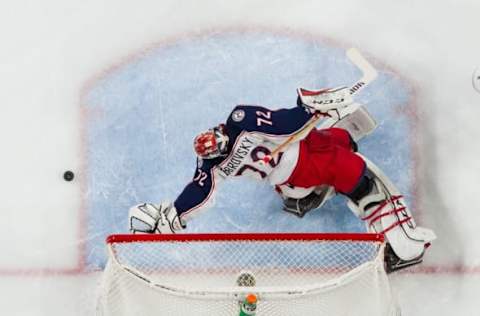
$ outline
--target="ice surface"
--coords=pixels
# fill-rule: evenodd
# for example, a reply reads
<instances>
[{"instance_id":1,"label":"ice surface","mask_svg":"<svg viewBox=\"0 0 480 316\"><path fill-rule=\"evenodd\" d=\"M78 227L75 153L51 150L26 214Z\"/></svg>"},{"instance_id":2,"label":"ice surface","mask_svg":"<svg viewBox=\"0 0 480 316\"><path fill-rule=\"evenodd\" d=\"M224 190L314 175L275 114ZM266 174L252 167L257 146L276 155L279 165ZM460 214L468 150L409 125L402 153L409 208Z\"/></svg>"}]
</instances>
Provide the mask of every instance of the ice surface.
<instances>
[{"instance_id":1,"label":"ice surface","mask_svg":"<svg viewBox=\"0 0 480 316\"><path fill-rule=\"evenodd\" d=\"M3 190L0 273L0 306L6 315L87 315L93 310L79 307L90 301L100 273L92 271L105 265L104 237L112 232L126 232L126 210L135 202L174 199L193 174L194 158L190 142L195 134L223 120L235 104L260 104L274 108L294 105L297 86L311 88L356 82L360 73L344 56L345 48L357 46L381 73L377 82L357 96L381 123L375 133L360 143L361 151L383 168L413 204L420 223L435 229L439 236L421 268L391 278L406 315L477 315L478 304L472 293L478 290L480 244L475 242L480 220L477 206L479 165L477 140L480 135L478 124L480 95L472 88L472 72L479 66L480 44L472 40L478 27L479 4L472 0L416 3L373 0L367 4L350 0L320 5L310 1L263 3L248 1L226 4L218 1L146 2L141 5L111 1L68 4L55 0L46 3L4 2L0 11L0 33L4 49L0 50L1 141L4 149L0 166ZM214 208L197 216L188 226L190 232L231 231L360 231L362 226L338 198L300 221L280 211L280 200L267 185L240 178L222 185ZM63 182L62 173L72 168L77 176L72 183Z\"/></svg>"},{"instance_id":2,"label":"ice surface","mask_svg":"<svg viewBox=\"0 0 480 316\"><path fill-rule=\"evenodd\" d=\"M299 86L316 88L353 83L361 77L360 71L346 58L345 49L328 46L320 41L299 39L265 32L227 32L190 38L155 50L108 75L91 88L84 102L87 113L95 113L86 123L88 179L89 232L96 233L96 238L89 239L89 261L101 266L104 261L103 238L98 232L118 233L126 232L126 219L129 206L146 201L157 203L165 199L174 200L186 184L190 182L196 167L192 141L196 134L226 120L232 108L238 104L260 104L276 109L282 107L294 107L296 99L295 89ZM222 183L218 191L215 206L199 215L187 225L189 232L274 232L307 231L311 232L362 231L364 226L347 209L343 198L336 198L321 210L308 214L305 219L300 220L281 211L281 199L268 184L240 178ZM361 152L371 157L390 174L408 196L412 186L411 142L402 141L414 137L409 129L409 119L402 111L408 99L408 92L401 80L378 69L380 76L372 85L359 94L358 100L365 103L379 122L379 129L360 144Z\"/></svg>"}]
</instances>

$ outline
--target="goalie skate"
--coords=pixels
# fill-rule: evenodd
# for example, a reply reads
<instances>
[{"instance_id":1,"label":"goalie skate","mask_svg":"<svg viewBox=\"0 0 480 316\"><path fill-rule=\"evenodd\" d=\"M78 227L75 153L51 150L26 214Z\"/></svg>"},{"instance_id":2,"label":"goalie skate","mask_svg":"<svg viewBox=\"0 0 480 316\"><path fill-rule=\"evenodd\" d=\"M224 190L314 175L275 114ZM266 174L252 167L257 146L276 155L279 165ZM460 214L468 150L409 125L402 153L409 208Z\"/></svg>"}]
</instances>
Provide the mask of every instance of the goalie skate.
<instances>
[{"instance_id":1,"label":"goalie skate","mask_svg":"<svg viewBox=\"0 0 480 316\"><path fill-rule=\"evenodd\" d=\"M384 262L385 270L388 274L399 270L413 266L419 264L423 262L423 258L425 251L430 245L430 243L425 244L424 250L418 257L408 260L404 260L398 257L393 250L390 244L388 242L385 247L384 256Z\"/></svg>"}]
</instances>

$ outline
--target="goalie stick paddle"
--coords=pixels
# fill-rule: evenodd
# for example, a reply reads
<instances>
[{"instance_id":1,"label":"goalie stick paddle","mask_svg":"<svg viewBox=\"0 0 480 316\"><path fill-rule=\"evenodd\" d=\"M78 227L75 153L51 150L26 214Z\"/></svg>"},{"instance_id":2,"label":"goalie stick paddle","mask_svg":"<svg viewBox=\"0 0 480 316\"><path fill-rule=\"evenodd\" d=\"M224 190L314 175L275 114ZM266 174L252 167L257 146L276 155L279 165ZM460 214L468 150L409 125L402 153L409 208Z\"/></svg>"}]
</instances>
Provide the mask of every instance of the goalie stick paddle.
<instances>
[{"instance_id":1,"label":"goalie stick paddle","mask_svg":"<svg viewBox=\"0 0 480 316\"><path fill-rule=\"evenodd\" d=\"M362 73L362 77L355 83L349 89L351 95L355 94L363 89L376 79L378 74L374 67L370 64L356 48L351 48L346 51L346 55L350 60ZM321 113L316 113L305 126L289 137L282 143L272 151L270 155L267 155L259 162L267 164L280 152L286 147L297 140L305 134L312 130L316 125L320 118L324 117L326 115ZM339 119L341 118L342 110L339 111Z\"/></svg>"}]
</instances>

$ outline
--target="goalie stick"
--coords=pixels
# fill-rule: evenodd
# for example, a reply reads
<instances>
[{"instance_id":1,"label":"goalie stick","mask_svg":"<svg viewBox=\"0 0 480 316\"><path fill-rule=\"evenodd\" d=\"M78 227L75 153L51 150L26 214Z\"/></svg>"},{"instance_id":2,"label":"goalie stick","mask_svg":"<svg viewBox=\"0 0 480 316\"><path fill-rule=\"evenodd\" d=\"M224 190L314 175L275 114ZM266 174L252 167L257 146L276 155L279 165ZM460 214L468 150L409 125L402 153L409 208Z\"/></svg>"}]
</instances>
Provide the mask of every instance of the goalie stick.
<instances>
[{"instance_id":1,"label":"goalie stick","mask_svg":"<svg viewBox=\"0 0 480 316\"><path fill-rule=\"evenodd\" d=\"M352 96L363 89L376 79L378 73L356 48L351 48L346 51L347 57L362 71L362 77L357 82L350 87L349 91ZM316 113L305 126L289 137L282 143L272 151L270 155L266 155L260 162L266 164L270 162L274 157L286 147L298 140L313 129L317 124L320 118L325 117L325 114L320 113ZM338 118L334 119L330 117L329 119L332 120L332 126L335 122L333 120L337 121L342 119L353 112L350 105L349 107L337 111ZM358 103L351 106L359 107Z\"/></svg>"}]
</instances>

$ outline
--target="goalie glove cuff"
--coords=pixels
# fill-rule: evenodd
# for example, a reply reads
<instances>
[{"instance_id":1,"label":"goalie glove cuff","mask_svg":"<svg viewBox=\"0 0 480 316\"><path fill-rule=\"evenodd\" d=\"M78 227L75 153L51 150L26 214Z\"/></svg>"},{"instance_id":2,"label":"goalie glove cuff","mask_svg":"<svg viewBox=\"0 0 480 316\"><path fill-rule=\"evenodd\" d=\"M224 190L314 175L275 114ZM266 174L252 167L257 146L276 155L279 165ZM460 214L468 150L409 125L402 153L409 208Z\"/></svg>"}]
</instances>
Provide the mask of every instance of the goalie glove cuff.
<instances>
[{"instance_id":1,"label":"goalie glove cuff","mask_svg":"<svg viewBox=\"0 0 480 316\"><path fill-rule=\"evenodd\" d=\"M159 205L156 205L148 203L139 204L131 208L129 212L129 228L132 233L150 233L169 234L174 233L183 229L186 227L185 225L178 215L176 209L172 203L164 202Z\"/></svg>"},{"instance_id":2,"label":"goalie glove cuff","mask_svg":"<svg viewBox=\"0 0 480 316\"><path fill-rule=\"evenodd\" d=\"M343 108L353 103L353 100L349 90L346 86L333 89L325 89L316 91L312 91L301 88L297 89L298 96L297 101L297 105L300 104L307 108L312 113L317 111L323 113L328 113L329 111L336 110Z\"/></svg>"},{"instance_id":3,"label":"goalie glove cuff","mask_svg":"<svg viewBox=\"0 0 480 316\"><path fill-rule=\"evenodd\" d=\"M164 234L168 234L175 233L187 227L178 215L177 211L173 203L164 202L160 206L160 217L156 228L155 233Z\"/></svg>"}]
</instances>

